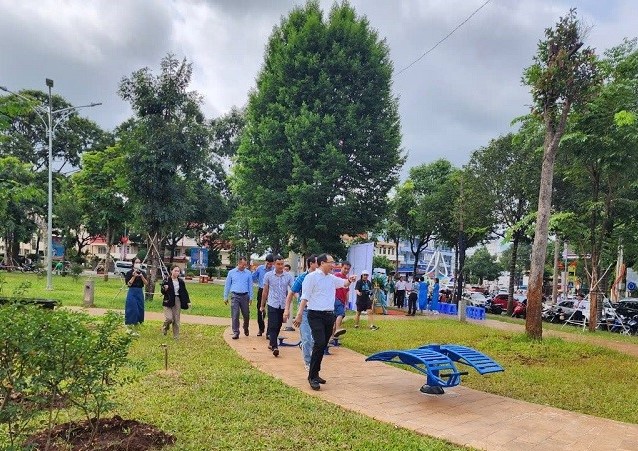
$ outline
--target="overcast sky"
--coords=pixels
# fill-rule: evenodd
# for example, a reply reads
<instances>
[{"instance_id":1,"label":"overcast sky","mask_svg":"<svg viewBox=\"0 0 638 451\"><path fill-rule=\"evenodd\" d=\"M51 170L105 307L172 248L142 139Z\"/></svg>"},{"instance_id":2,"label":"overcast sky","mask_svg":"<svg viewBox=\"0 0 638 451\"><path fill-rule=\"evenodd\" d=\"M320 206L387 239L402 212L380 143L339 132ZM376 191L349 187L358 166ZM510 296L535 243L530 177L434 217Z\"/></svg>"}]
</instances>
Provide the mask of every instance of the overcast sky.
<instances>
[{"instance_id":1,"label":"overcast sky","mask_svg":"<svg viewBox=\"0 0 638 451\"><path fill-rule=\"evenodd\" d=\"M148 66L157 72L161 58L170 52L194 62L194 74L191 87L204 95L204 111L210 118L225 113L233 106L244 106L263 61L265 45L274 25L300 1L276 0L0 0L0 85L15 91L23 89L45 89L45 77L55 80L54 91L76 105L102 101L103 105L83 112L109 131L131 116L130 108L115 94L119 81L138 69ZM458 166L466 163L471 152L510 129L511 119L529 112L530 93L520 82L523 69L529 65L545 28L551 26L572 7L577 7L580 16L591 28L586 43L601 52L637 34L638 4L635 0L492 0L469 21L436 49L403 73L397 73L420 56L470 15L486 0L351 0L358 14L367 16L371 24L388 43L395 70L393 90L399 98L404 150L409 155L406 168L445 157ZM326 13L334 2L321 1Z\"/></svg>"}]
</instances>

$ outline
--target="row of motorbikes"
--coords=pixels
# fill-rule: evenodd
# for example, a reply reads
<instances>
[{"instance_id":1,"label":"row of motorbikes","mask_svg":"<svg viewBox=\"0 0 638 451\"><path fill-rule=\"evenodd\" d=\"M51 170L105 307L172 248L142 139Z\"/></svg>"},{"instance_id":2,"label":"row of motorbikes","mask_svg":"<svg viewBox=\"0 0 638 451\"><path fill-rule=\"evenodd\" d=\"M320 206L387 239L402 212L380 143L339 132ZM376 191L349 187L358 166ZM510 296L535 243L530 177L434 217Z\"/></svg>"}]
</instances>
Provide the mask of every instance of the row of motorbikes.
<instances>
[{"instance_id":1,"label":"row of motorbikes","mask_svg":"<svg viewBox=\"0 0 638 451\"><path fill-rule=\"evenodd\" d=\"M630 316L626 316L615 313L611 314L603 313L597 324L597 329L618 333L625 335L638 335L638 315ZM574 325L582 324L588 321L580 310L568 312L557 305L544 304L542 312L542 320L551 323L566 323Z\"/></svg>"}]
</instances>

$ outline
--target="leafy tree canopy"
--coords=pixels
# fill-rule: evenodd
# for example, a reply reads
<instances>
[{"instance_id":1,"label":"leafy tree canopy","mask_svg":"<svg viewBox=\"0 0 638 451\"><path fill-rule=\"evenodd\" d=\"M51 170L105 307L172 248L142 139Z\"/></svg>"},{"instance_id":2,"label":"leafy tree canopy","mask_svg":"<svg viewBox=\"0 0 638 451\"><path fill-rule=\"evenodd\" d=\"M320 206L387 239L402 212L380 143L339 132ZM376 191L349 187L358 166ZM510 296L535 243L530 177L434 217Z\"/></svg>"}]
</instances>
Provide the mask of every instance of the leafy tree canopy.
<instances>
[{"instance_id":1,"label":"leafy tree canopy","mask_svg":"<svg viewBox=\"0 0 638 451\"><path fill-rule=\"evenodd\" d=\"M237 155L234 171L234 190L237 195L250 200L250 210L255 233L275 249L287 244L306 254L311 242L317 243L320 249L342 255L344 250L340 237L344 234L354 235L371 229L386 209L387 194L397 181L399 170L404 160L399 149L401 139L397 101L391 92L392 65L387 45L370 26L366 18L359 17L348 3L334 5L325 20L318 2L313 1L294 9L274 30L268 42L263 68L258 77L256 90L251 93L246 112L246 126Z\"/></svg>"}]
</instances>

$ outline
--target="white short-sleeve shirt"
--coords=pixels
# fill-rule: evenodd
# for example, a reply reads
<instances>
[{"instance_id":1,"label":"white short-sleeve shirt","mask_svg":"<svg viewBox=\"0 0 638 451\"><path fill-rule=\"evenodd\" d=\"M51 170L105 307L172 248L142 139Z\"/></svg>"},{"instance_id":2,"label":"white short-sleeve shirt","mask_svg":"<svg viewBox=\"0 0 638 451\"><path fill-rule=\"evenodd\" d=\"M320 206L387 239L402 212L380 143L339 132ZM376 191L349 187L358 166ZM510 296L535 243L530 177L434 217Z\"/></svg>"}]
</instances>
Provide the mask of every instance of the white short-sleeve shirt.
<instances>
[{"instance_id":1,"label":"white short-sleeve shirt","mask_svg":"<svg viewBox=\"0 0 638 451\"><path fill-rule=\"evenodd\" d=\"M307 310L328 311L334 311L336 289L345 287L348 281L347 279L342 279L331 273L325 274L320 268L306 276L303 282L301 299L307 299Z\"/></svg>"}]
</instances>

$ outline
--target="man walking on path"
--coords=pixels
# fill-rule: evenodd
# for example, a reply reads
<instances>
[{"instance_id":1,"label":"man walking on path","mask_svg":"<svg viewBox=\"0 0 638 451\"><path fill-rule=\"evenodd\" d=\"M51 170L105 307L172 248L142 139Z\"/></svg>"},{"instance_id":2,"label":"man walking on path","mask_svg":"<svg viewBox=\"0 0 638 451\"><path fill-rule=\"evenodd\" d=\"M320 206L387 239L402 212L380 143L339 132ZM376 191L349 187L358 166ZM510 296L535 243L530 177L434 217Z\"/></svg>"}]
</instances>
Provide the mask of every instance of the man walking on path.
<instances>
[{"instance_id":1,"label":"man walking on path","mask_svg":"<svg viewBox=\"0 0 638 451\"><path fill-rule=\"evenodd\" d=\"M307 312L307 308L302 308L299 299L297 314L301 313L301 317L300 324L296 327L299 327L301 342L301 348L305 369L309 371L312 350L314 343L311 330L308 323ZM286 299L286 307L284 313L283 321L287 322L291 311L291 302L294 295L300 295L302 291L302 285L306 276L317 269L317 258L314 254L307 258L307 271L301 274L296 278L290 291Z\"/></svg>"},{"instance_id":2,"label":"man walking on path","mask_svg":"<svg viewBox=\"0 0 638 451\"><path fill-rule=\"evenodd\" d=\"M309 384L313 390L320 390L320 384L327 382L319 376L321 364L328 339L331 335L335 319L334 313L335 289L343 287L347 288L355 278L351 275L349 279L340 279L332 274L334 263L333 257L327 254L321 254L317 259L319 268L304 279L302 289L300 311L307 305L308 309L308 321L311 329L314 342L308 377ZM295 326L299 326L301 318L301 311L295 317Z\"/></svg>"},{"instance_id":3,"label":"man walking on path","mask_svg":"<svg viewBox=\"0 0 638 451\"><path fill-rule=\"evenodd\" d=\"M256 336L262 336L264 332L265 328L264 316L261 310L262 294L263 293L264 279L266 273L272 270L274 258L271 253L266 256L266 262L258 267L252 275L252 281L258 283L257 302L256 301L257 309L257 319L259 330Z\"/></svg>"},{"instance_id":4,"label":"man walking on path","mask_svg":"<svg viewBox=\"0 0 638 451\"><path fill-rule=\"evenodd\" d=\"M228 296L231 295L231 323L233 334L232 339L239 339L239 316L240 310L243 318L243 328L245 336L249 336L249 305L252 299L252 274L247 268L247 261L245 257L240 257L238 263L237 267L229 271L226 281L224 291L224 302L228 305Z\"/></svg>"},{"instance_id":5,"label":"man walking on path","mask_svg":"<svg viewBox=\"0 0 638 451\"><path fill-rule=\"evenodd\" d=\"M342 322L346 313L346 308L349 297L349 288L336 288L336 296L334 308L335 322L335 327L333 333L333 337L338 337L346 332L346 330L342 328ZM347 279L351 268L350 262L344 261L341 265L341 271L334 274L337 277L343 279Z\"/></svg>"},{"instance_id":6,"label":"man walking on path","mask_svg":"<svg viewBox=\"0 0 638 451\"><path fill-rule=\"evenodd\" d=\"M260 310L262 313L267 309L268 324L267 335L270 343L269 348L275 357L279 356L278 343L278 338L283 322L284 308L285 310L288 289L292 287L293 281L293 276L288 272L284 270L284 262L283 257L279 256L274 258L274 271L270 271L265 274L263 285L263 290Z\"/></svg>"}]
</instances>

